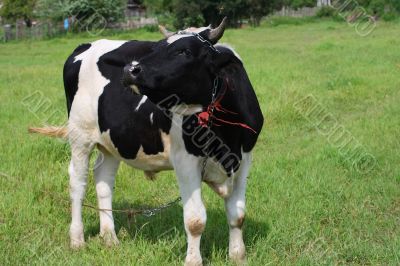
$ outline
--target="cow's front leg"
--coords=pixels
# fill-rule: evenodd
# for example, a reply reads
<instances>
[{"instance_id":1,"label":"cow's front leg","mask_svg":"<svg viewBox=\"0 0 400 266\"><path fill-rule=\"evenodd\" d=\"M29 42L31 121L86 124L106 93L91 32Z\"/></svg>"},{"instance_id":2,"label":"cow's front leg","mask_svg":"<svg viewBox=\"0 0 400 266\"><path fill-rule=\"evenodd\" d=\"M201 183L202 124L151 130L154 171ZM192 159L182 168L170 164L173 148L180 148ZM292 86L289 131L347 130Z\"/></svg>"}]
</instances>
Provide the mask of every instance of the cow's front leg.
<instances>
[{"instance_id":1,"label":"cow's front leg","mask_svg":"<svg viewBox=\"0 0 400 266\"><path fill-rule=\"evenodd\" d=\"M244 222L245 216L245 194L247 179L250 163L250 155L245 154L242 161L241 166L237 175L234 181L234 185L232 193L225 199L225 205L227 217L229 225L229 258L238 264L245 264L245 247L243 239L242 227Z\"/></svg>"},{"instance_id":2,"label":"cow's front leg","mask_svg":"<svg viewBox=\"0 0 400 266\"><path fill-rule=\"evenodd\" d=\"M118 160L110 154L104 151L98 156L95 166L96 167L94 171L96 183L96 189L99 209L108 209L99 212L100 218L100 236L104 239L106 246L111 246L119 243L115 232L113 214L111 210L112 206L113 187L114 185L115 175L118 169L119 164L119 160Z\"/></svg>"},{"instance_id":3,"label":"cow's front leg","mask_svg":"<svg viewBox=\"0 0 400 266\"><path fill-rule=\"evenodd\" d=\"M199 163L196 159L190 158L192 159L180 161L180 166L175 167L180 189L183 204L184 214L184 223L187 236L187 255L185 261L185 265L202 265L202 258L200 252L200 240L206 224L206 211L201 198L201 179L199 167Z\"/></svg>"}]
</instances>

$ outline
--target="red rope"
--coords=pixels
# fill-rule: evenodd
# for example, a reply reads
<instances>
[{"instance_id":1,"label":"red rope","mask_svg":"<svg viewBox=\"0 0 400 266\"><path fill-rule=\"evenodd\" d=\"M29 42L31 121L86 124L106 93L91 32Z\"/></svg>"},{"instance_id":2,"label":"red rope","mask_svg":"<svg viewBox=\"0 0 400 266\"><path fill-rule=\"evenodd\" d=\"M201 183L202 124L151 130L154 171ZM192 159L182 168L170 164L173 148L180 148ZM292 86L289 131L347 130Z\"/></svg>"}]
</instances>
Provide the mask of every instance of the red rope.
<instances>
[{"instance_id":1,"label":"red rope","mask_svg":"<svg viewBox=\"0 0 400 266\"><path fill-rule=\"evenodd\" d=\"M210 104L207 108L207 110L197 114L198 120L199 125L203 127L207 127L209 119L210 119L211 115L213 120L214 119L222 123L237 126L251 130L253 133L257 133L255 130L248 125L244 123L228 121L217 117L211 112L212 108L213 107L216 111L237 115L238 113L228 110L222 107L221 102L221 101L225 95L227 87L228 81L227 79L226 81L223 92L218 98L218 99L211 103ZM222 126L218 124L217 124L213 124L217 126Z\"/></svg>"}]
</instances>

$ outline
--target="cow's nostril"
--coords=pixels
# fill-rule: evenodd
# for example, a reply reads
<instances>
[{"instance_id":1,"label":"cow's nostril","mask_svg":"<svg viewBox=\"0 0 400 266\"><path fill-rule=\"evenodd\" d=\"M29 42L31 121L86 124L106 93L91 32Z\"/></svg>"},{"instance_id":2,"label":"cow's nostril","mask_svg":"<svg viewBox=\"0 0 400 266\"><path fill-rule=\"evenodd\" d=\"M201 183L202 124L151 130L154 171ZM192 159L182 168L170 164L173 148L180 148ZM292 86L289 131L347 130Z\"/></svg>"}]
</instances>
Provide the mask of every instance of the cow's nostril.
<instances>
[{"instance_id":1,"label":"cow's nostril","mask_svg":"<svg viewBox=\"0 0 400 266\"><path fill-rule=\"evenodd\" d=\"M136 75L140 73L141 71L141 70L140 66L133 66L131 69L131 73L134 75Z\"/></svg>"}]
</instances>

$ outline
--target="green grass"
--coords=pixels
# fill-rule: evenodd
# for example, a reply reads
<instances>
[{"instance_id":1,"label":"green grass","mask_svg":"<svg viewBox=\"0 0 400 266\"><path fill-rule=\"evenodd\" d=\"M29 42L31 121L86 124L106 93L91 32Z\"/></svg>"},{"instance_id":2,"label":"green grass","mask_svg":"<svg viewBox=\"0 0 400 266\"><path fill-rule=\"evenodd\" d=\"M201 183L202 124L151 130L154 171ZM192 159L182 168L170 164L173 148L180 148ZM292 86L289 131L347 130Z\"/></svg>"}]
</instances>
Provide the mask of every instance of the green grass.
<instances>
[{"instance_id":1,"label":"green grass","mask_svg":"<svg viewBox=\"0 0 400 266\"><path fill-rule=\"evenodd\" d=\"M367 264L396 265L400 264L400 78L399 24L380 23L372 34L364 38L358 36L353 28L343 23L325 21L320 23L282 24L275 28L267 23L259 29L227 30L223 40L232 44L240 54L257 93L265 118L265 125L254 152L254 161L248 184L245 236L249 265L304 265L327 264L363 265ZM69 205L67 167L69 160L69 148L64 142L26 134L29 125L41 125L55 109L57 120L65 121L66 115L62 76L62 67L65 59L77 45L95 39L81 36L76 38L63 38L41 41L0 44L0 210L0 250L1 264L86 264L181 265L184 259L186 239L183 227L181 206L175 206L152 218L138 217L131 222L122 214L116 214L116 224L121 244L114 248L105 248L97 235L99 230L98 214L90 209L84 209L86 248L75 253L68 248ZM293 107L293 103L310 94L376 159L377 164L368 172L357 172L336 147ZM143 173L123 165L117 175L114 203L114 208L125 208L129 206L156 206L173 199L179 193L173 172L163 172L154 183L144 179ZM207 227L203 236L201 250L205 262L214 265L227 265L228 230L222 202L208 187L204 186L204 199L208 213ZM34 115L25 104L24 99L35 91L41 91L51 104L46 113L42 108ZM113 39L160 39L159 34L140 31L113 35ZM90 175L86 202L95 205L96 199L92 175Z\"/></svg>"}]
</instances>

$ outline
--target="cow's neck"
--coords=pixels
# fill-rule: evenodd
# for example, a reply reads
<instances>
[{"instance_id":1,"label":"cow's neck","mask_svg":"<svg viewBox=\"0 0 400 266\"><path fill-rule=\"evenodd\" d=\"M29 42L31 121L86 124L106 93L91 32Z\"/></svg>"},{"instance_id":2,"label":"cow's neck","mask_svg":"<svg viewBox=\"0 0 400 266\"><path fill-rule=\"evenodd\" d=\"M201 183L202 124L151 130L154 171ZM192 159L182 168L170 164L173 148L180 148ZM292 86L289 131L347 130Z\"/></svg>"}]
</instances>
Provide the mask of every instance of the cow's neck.
<instances>
[{"instance_id":1,"label":"cow's neck","mask_svg":"<svg viewBox=\"0 0 400 266\"><path fill-rule=\"evenodd\" d=\"M236 86L235 81L231 77L227 75L220 76L216 80L219 85L218 85L215 96L213 100L207 108L210 114L210 119L216 122L220 126L229 126L246 128L253 131L250 125L247 125L248 121L247 122L248 109L246 105L246 98L244 97L243 88L242 86Z\"/></svg>"}]
</instances>

